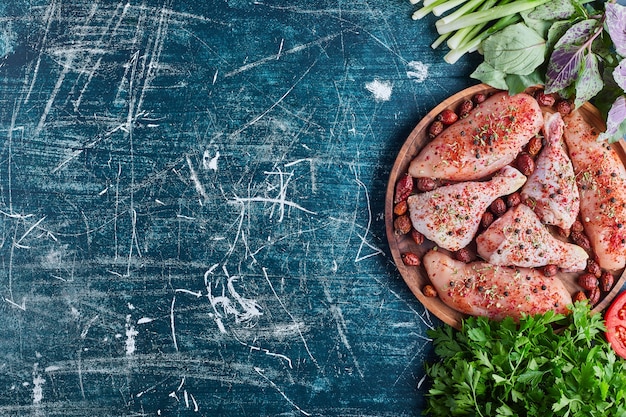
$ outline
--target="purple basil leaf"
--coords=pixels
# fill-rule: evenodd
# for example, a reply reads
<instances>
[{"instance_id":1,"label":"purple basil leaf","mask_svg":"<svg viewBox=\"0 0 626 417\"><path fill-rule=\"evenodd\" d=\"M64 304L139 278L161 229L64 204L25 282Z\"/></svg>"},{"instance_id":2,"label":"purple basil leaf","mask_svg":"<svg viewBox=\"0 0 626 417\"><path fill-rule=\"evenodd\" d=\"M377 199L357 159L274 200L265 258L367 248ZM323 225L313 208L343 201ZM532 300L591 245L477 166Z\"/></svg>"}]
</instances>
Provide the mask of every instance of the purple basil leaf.
<instances>
[{"instance_id":1,"label":"purple basil leaf","mask_svg":"<svg viewBox=\"0 0 626 417\"><path fill-rule=\"evenodd\" d=\"M583 56L586 48L583 46L593 33L598 23L596 19L589 19L580 22L574 25L564 33L562 37L556 42L546 70L546 91L549 93L556 92L567 87L578 78L582 65Z\"/></svg>"},{"instance_id":2,"label":"purple basil leaf","mask_svg":"<svg viewBox=\"0 0 626 417\"><path fill-rule=\"evenodd\" d=\"M626 7L615 3L606 2L606 26L618 54L626 58Z\"/></svg>"},{"instance_id":3,"label":"purple basil leaf","mask_svg":"<svg viewBox=\"0 0 626 417\"><path fill-rule=\"evenodd\" d=\"M614 80L620 88L624 91L626 91L626 59L623 59L615 69L613 72L613 76Z\"/></svg>"},{"instance_id":4,"label":"purple basil leaf","mask_svg":"<svg viewBox=\"0 0 626 417\"><path fill-rule=\"evenodd\" d=\"M599 70L598 58L595 54L589 53L585 58L583 67L582 67L579 78L575 81L576 93L576 97L574 102L576 109L597 95L602 89L604 85L601 74Z\"/></svg>"},{"instance_id":5,"label":"purple basil leaf","mask_svg":"<svg viewBox=\"0 0 626 417\"><path fill-rule=\"evenodd\" d=\"M611 141L620 138L615 138L616 135L622 133L626 119L626 97L622 95L616 99L608 113L607 118L607 128L605 132L601 133L598 139L603 140L609 139Z\"/></svg>"}]
</instances>

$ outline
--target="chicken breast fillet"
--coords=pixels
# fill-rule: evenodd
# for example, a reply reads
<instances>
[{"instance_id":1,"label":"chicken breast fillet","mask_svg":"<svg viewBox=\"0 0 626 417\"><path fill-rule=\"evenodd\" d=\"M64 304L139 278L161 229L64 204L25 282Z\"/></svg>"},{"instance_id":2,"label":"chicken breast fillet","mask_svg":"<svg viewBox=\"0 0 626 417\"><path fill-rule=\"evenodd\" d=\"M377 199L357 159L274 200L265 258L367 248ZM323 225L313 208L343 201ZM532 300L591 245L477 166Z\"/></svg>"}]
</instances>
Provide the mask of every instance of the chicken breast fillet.
<instances>
[{"instance_id":1,"label":"chicken breast fillet","mask_svg":"<svg viewBox=\"0 0 626 417\"><path fill-rule=\"evenodd\" d=\"M465 314L488 317L497 321L509 316L519 320L523 314L530 315L541 314L551 310L561 313L567 313L567 306L573 302L571 296L562 282L557 277L545 277L540 271L529 268L513 268L497 266L484 262L463 263L452 258L441 251L432 250L424 255L423 263L432 284L436 289L441 300L451 308Z\"/></svg>"},{"instance_id":2,"label":"chicken breast fillet","mask_svg":"<svg viewBox=\"0 0 626 417\"><path fill-rule=\"evenodd\" d=\"M409 174L414 177L438 178L457 181L476 180L492 174L513 161L522 148L540 129L543 123L543 119L540 107L534 98L524 93L511 96L506 92L495 94L471 111L468 116L452 124L425 146L409 166Z\"/></svg>"},{"instance_id":3,"label":"chicken breast fillet","mask_svg":"<svg viewBox=\"0 0 626 417\"><path fill-rule=\"evenodd\" d=\"M500 172L489 181L477 182L464 182L438 188L432 191L411 195L407 200L411 222L414 228L441 247L453 251L463 248L469 244L478 230L482 214L493 201L500 196L509 194L520 188L527 179L523 174L510 166L505 166Z\"/></svg>"},{"instance_id":4,"label":"chicken breast fillet","mask_svg":"<svg viewBox=\"0 0 626 417\"><path fill-rule=\"evenodd\" d=\"M509 210L494 222L482 233L476 238L477 252L482 258L491 264L504 266L538 267L553 264L568 272L584 270L587 264L588 254L582 247L556 239L540 220L533 210L524 204L520 204Z\"/></svg>"},{"instance_id":5,"label":"chicken breast fillet","mask_svg":"<svg viewBox=\"0 0 626 417\"><path fill-rule=\"evenodd\" d=\"M523 201L529 202L543 223L559 227L567 234L579 214L580 204L580 197L575 178L572 163L563 145L562 138L565 125L559 112L551 114L545 114L544 119L544 136L546 144L536 159L534 172L530 175L527 182L520 192Z\"/></svg>"},{"instance_id":6,"label":"chicken breast fillet","mask_svg":"<svg viewBox=\"0 0 626 417\"><path fill-rule=\"evenodd\" d=\"M601 267L610 270L619 270L626 265L626 170L616 151L607 142L597 142L598 133L583 117L578 109L565 118L566 126L564 136L574 168L580 193L580 212L585 231Z\"/></svg>"}]
</instances>

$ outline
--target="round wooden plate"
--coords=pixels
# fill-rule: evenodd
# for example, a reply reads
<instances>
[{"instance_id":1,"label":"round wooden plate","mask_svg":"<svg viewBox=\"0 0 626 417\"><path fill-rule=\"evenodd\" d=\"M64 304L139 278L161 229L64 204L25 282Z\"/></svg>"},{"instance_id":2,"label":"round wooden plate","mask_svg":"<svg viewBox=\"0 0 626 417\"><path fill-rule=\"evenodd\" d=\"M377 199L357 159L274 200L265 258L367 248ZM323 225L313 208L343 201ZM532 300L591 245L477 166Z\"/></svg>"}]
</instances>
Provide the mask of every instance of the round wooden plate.
<instances>
[{"instance_id":1,"label":"round wooden plate","mask_svg":"<svg viewBox=\"0 0 626 417\"><path fill-rule=\"evenodd\" d=\"M479 92L488 95L500 91L484 84L480 84L464 90L448 98L437 106L422 119L410 134L399 152L390 174L386 192L385 214L386 232L394 262L404 280L412 292L427 309L444 322L459 329L465 315L447 306L437 297L426 297L421 289L430 282L423 266L405 266L400 254L411 252L418 254L420 258L435 245L431 241L426 241L421 245L417 245L409 235L397 235L394 230L394 202L395 184L408 170L409 163L429 140L427 131L436 116L445 109L455 109L465 100L470 99ZM606 293L602 299L593 307L593 311L599 312L605 309L620 291L626 279L626 271L620 271L619 276L610 292ZM585 103L580 109L585 119L600 131L605 131L604 122L598 110L591 104ZM559 273L558 278L562 280L572 294L581 289L576 282L576 278L579 274ZM612 145L626 166L626 146L623 140ZM526 91L531 94L537 89L531 88Z\"/></svg>"}]
</instances>

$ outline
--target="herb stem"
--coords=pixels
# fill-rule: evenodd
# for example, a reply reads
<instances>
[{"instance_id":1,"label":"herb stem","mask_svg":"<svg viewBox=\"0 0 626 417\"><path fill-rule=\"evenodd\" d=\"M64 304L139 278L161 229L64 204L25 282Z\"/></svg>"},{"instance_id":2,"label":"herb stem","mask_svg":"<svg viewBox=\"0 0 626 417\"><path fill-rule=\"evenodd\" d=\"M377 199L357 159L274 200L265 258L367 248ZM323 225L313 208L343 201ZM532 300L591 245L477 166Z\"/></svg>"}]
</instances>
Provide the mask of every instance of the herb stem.
<instances>
[{"instance_id":1,"label":"herb stem","mask_svg":"<svg viewBox=\"0 0 626 417\"><path fill-rule=\"evenodd\" d=\"M461 29L465 27L472 26L498 19L537 7L538 6L546 3L551 0L517 0L511 3L496 6L488 10L482 10L465 15L447 24L439 20L435 24L439 34L443 34Z\"/></svg>"}]
</instances>

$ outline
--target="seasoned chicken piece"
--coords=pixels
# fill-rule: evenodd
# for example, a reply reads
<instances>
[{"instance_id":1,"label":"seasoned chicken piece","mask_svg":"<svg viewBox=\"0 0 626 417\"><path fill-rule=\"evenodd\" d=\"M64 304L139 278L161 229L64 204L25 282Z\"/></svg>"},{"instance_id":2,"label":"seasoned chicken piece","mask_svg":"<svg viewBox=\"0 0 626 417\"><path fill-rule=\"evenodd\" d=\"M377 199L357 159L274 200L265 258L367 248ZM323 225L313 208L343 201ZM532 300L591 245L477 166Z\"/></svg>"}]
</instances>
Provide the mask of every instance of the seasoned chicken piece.
<instances>
[{"instance_id":1,"label":"seasoned chicken piece","mask_svg":"<svg viewBox=\"0 0 626 417\"><path fill-rule=\"evenodd\" d=\"M546 144L537 158L534 171L529 177L521 192L522 199L529 202L543 223L559 227L568 234L571 226L577 218L580 207L580 197L575 178L572 163L563 146L562 139L564 128L564 122L559 112L544 116L544 135Z\"/></svg>"},{"instance_id":2,"label":"seasoned chicken piece","mask_svg":"<svg viewBox=\"0 0 626 417\"><path fill-rule=\"evenodd\" d=\"M505 92L495 94L477 107L466 117L451 125L424 147L409 166L409 174L414 177L438 178L457 181L476 180L492 174L511 162L531 138L538 133L543 123L542 111L535 99L529 95L522 93L512 96Z\"/></svg>"},{"instance_id":3,"label":"seasoned chicken piece","mask_svg":"<svg viewBox=\"0 0 626 417\"><path fill-rule=\"evenodd\" d=\"M598 132L585 121L579 111L574 111L565 118L566 128L564 132L564 136L574 168L580 193L580 210L584 228L601 267L610 270L618 270L624 267L626 263L626 171L616 151L607 142L597 142Z\"/></svg>"},{"instance_id":4,"label":"seasoned chicken piece","mask_svg":"<svg viewBox=\"0 0 626 417\"><path fill-rule=\"evenodd\" d=\"M450 307L462 313L472 315L485 316L498 321L508 316L518 319L524 314L531 315L540 314L552 310L566 314L568 305L572 303L572 298L563 283L557 277L545 277L540 271L529 268L513 268L497 266L479 261L466 264L456 260L440 251L430 250L423 258L423 263L432 284L443 302Z\"/></svg>"},{"instance_id":5,"label":"seasoned chicken piece","mask_svg":"<svg viewBox=\"0 0 626 417\"><path fill-rule=\"evenodd\" d=\"M414 228L441 247L453 251L460 249L468 245L477 232L482 215L493 201L500 196L509 194L520 188L527 178L517 170L509 166L505 166L500 172L489 181L477 182L464 182L438 188L432 191L409 196L407 201L411 220Z\"/></svg>"},{"instance_id":6,"label":"seasoned chicken piece","mask_svg":"<svg viewBox=\"0 0 626 417\"><path fill-rule=\"evenodd\" d=\"M482 233L476 238L477 252L482 258L491 264L505 266L538 267L553 264L568 272L584 270L587 265L588 254L584 249L576 245L564 242L554 237L533 211L524 204L520 204L511 209L495 221Z\"/></svg>"}]
</instances>

